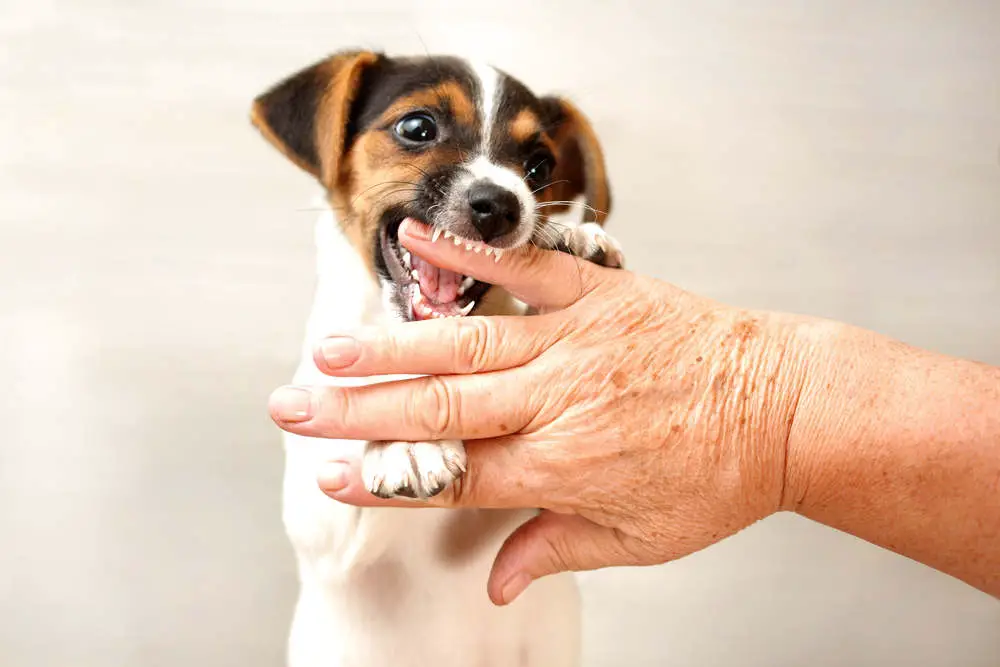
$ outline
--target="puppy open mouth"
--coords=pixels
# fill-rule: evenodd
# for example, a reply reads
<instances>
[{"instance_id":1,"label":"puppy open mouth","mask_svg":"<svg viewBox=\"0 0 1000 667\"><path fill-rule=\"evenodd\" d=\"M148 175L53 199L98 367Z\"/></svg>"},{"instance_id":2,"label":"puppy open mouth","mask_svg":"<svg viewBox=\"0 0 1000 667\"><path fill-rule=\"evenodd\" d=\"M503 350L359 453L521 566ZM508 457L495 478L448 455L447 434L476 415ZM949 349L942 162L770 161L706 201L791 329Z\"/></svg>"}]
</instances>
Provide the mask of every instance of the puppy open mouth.
<instances>
[{"instance_id":1,"label":"puppy open mouth","mask_svg":"<svg viewBox=\"0 0 1000 667\"><path fill-rule=\"evenodd\" d=\"M389 276L403 301L409 308L409 319L416 320L467 316L474 310L478 301L492 285L449 270L435 266L429 262L408 252L399 242L398 236L401 220L382 226L380 237L380 250ZM434 238L465 246L467 250L499 257L504 252L478 242L461 238L435 227Z\"/></svg>"}]
</instances>

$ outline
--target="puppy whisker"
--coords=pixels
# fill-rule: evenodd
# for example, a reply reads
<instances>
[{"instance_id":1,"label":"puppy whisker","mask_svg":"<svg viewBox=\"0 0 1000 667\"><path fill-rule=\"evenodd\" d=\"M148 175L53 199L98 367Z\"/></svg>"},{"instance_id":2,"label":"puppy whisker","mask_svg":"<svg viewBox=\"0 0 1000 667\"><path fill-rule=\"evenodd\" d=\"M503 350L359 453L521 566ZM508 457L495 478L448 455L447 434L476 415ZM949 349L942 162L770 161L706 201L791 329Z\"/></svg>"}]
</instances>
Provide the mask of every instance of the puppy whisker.
<instances>
[{"instance_id":1,"label":"puppy whisker","mask_svg":"<svg viewBox=\"0 0 1000 667\"><path fill-rule=\"evenodd\" d=\"M554 181L545 184L531 191L533 195L551 186L563 183L569 183L569 181L565 179L562 179ZM527 174L521 179L524 180L527 178Z\"/></svg>"},{"instance_id":2,"label":"puppy whisker","mask_svg":"<svg viewBox=\"0 0 1000 667\"><path fill-rule=\"evenodd\" d=\"M363 190L354 197L351 202L351 206L353 207L361 197L370 191L376 188L392 185L407 185L420 187L419 183L411 181L382 181L371 186Z\"/></svg>"},{"instance_id":3,"label":"puppy whisker","mask_svg":"<svg viewBox=\"0 0 1000 667\"><path fill-rule=\"evenodd\" d=\"M586 204L574 201L551 201L538 203L535 207L536 211L543 208L551 206L570 206L579 205L596 216L607 215L607 212L595 208Z\"/></svg>"},{"instance_id":4,"label":"puppy whisker","mask_svg":"<svg viewBox=\"0 0 1000 667\"><path fill-rule=\"evenodd\" d=\"M541 216L541 222L544 223L537 226L530 240L531 243L537 247L550 248L556 247L564 234L569 229L568 225L553 220L547 216Z\"/></svg>"},{"instance_id":5,"label":"puppy whisker","mask_svg":"<svg viewBox=\"0 0 1000 667\"><path fill-rule=\"evenodd\" d=\"M419 173L424 176L428 176L429 178L429 173L418 165L411 163L401 163L401 166L413 169Z\"/></svg>"},{"instance_id":6,"label":"puppy whisker","mask_svg":"<svg viewBox=\"0 0 1000 667\"><path fill-rule=\"evenodd\" d=\"M388 198L402 193L411 192L422 192L422 188L401 188L384 193L372 202L373 205L381 202ZM413 203L417 199L413 198L408 201L408 203Z\"/></svg>"}]
</instances>

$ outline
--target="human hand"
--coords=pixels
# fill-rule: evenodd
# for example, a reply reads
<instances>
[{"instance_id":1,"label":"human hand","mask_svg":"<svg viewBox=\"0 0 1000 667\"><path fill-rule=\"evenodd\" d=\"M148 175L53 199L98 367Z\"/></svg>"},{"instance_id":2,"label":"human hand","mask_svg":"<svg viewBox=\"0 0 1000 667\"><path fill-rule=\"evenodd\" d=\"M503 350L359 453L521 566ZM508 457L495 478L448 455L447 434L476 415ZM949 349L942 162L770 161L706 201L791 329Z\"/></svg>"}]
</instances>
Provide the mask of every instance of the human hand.
<instances>
[{"instance_id":1,"label":"human hand","mask_svg":"<svg viewBox=\"0 0 1000 667\"><path fill-rule=\"evenodd\" d=\"M409 223L399 237L410 251L440 265L501 286L544 313L533 317L475 317L407 323L384 329L343 332L336 355L317 350L317 367L335 377L425 373L427 377L360 387L312 388L309 409L285 412L281 392L272 401L272 415L282 428L302 435L371 440L465 440L469 467L459 484L422 503L381 501L367 493L360 481L357 461L333 461L320 476L321 487L337 501L360 505L543 508L541 513L510 536L497 558L488 584L494 602L509 603L534 579L560 571L661 563L697 551L780 509L783 501L786 450L799 393L805 380L796 318L734 309L632 273L602 268L565 254L528 248L506 254L502 262L430 239L426 226Z\"/></svg>"}]
</instances>

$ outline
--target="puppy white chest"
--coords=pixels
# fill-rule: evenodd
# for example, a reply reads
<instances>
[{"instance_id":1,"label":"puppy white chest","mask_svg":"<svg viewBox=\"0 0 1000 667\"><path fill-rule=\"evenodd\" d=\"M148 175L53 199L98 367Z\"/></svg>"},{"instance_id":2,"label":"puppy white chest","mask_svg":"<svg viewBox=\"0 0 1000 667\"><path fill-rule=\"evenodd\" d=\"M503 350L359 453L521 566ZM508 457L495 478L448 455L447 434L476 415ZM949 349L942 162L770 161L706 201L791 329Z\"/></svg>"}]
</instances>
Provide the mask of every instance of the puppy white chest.
<instances>
[{"instance_id":1,"label":"puppy white chest","mask_svg":"<svg viewBox=\"0 0 1000 667\"><path fill-rule=\"evenodd\" d=\"M288 656L291 667L335 667L381 665L413 660L442 667L494 666L573 667L579 660L579 602L572 576L564 575L541 580L509 608L494 607L487 598L486 583L492 560L506 536L533 513L464 510L356 508L337 503L320 492L315 481L318 464L351 448L360 455L364 442L308 438L285 433L284 521L297 558L301 587L290 635ZM332 215L324 214L317 224L316 236L319 264L317 293L294 382L298 384L356 384L384 381L388 378L336 380L318 372L312 359L313 346L326 334L390 322L378 288L338 229Z\"/></svg>"}]
</instances>

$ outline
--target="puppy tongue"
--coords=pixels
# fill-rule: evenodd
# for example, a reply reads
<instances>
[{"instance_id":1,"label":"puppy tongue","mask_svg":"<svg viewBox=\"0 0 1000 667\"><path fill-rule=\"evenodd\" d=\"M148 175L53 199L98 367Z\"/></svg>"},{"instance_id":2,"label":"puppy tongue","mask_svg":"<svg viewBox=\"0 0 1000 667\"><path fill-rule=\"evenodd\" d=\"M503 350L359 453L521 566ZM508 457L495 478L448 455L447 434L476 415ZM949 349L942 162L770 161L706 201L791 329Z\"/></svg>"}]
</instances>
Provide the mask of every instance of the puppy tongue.
<instances>
[{"instance_id":1,"label":"puppy tongue","mask_svg":"<svg viewBox=\"0 0 1000 667\"><path fill-rule=\"evenodd\" d=\"M411 255L411 267L417 272L421 291L431 302L441 304L454 302L458 296L458 289L463 278L460 274L444 269L435 266L415 255Z\"/></svg>"}]
</instances>

